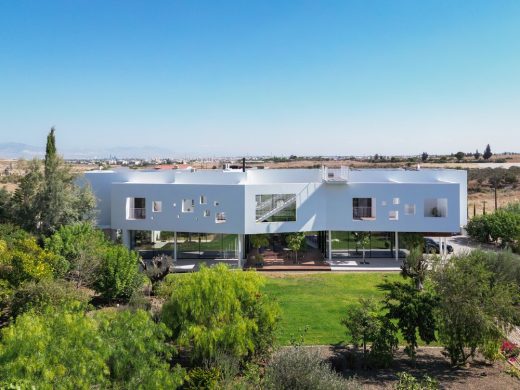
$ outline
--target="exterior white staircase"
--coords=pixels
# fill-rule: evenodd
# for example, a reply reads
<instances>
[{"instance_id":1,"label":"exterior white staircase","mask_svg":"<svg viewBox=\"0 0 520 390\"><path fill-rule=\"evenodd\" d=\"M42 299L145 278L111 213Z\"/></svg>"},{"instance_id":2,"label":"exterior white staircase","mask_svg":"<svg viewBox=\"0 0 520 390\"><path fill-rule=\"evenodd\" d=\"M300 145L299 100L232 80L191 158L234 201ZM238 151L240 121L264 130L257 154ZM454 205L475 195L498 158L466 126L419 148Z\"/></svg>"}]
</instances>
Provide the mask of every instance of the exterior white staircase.
<instances>
[{"instance_id":1,"label":"exterior white staircase","mask_svg":"<svg viewBox=\"0 0 520 390\"><path fill-rule=\"evenodd\" d=\"M261 222L290 206L296 202L296 195L293 195L288 198L284 195L278 195L278 199L276 195L271 199L267 200L257 205L256 210L256 215L258 216L260 211L260 216L256 218L256 222ZM276 204L274 208L272 207L273 203Z\"/></svg>"}]
</instances>

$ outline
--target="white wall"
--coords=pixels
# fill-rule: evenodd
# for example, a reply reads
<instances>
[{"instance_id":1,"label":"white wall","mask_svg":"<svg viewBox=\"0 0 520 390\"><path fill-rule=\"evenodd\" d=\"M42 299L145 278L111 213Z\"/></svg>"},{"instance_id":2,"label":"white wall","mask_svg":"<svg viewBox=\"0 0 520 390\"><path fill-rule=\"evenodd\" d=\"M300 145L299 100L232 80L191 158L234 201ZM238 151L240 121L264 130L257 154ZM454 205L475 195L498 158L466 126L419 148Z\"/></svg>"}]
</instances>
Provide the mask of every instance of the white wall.
<instances>
[{"instance_id":1,"label":"white wall","mask_svg":"<svg viewBox=\"0 0 520 390\"><path fill-rule=\"evenodd\" d=\"M180 171L150 172L127 170L90 172L84 175L91 184L98 201L99 214L98 225L116 229L248 234L319 230L427 232L458 232L461 225L466 225L467 205L467 184L466 171L448 170L425 170L415 171L393 170L352 170L349 175L349 182L345 184L331 184L321 182L321 170L302 169L298 170L250 170L246 172L213 170L192 172ZM289 194L297 194L297 221L291 222L257 223L255 214L256 194ZM375 198L376 220L352 220L352 200L355 196ZM432 198L448 198L448 213L446 218L424 218L424 200ZM127 220L127 198L146 197L146 220ZM181 213L182 199L195 199L194 213ZM406 203L415 204L416 212L414 216L404 214ZM152 201L162 201L162 213L152 213ZM226 212L226 223L215 223L215 215L221 211ZM398 211L398 220L389 220L388 213L392 210ZM200 195L205 195L208 205L199 205ZM399 205L393 205L392 198L399 198ZM210 210L211 216L203 217L204 210ZM219 205L215 206L213 201L218 201ZM386 201L386 206L381 205L382 201Z\"/></svg>"}]
</instances>

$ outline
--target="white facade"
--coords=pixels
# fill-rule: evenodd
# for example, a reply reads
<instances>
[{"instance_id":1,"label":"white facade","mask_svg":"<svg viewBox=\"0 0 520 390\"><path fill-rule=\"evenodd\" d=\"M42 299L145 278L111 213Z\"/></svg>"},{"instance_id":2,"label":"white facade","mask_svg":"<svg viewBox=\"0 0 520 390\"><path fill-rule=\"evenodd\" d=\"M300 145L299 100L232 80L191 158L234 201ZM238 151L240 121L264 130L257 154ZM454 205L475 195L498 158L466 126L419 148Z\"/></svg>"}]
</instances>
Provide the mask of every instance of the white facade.
<instances>
[{"instance_id":1,"label":"white facade","mask_svg":"<svg viewBox=\"0 0 520 390\"><path fill-rule=\"evenodd\" d=\"M457 233L467 223L467 176L464 170L430 169L418 170L384 169L348 170L343 168L338 170L316 169L285 169L233 171L212 170L190 171L139 171L127 169L112 171L92 171L85 174L98 200L98 226L109 229L238 234L275 233L302 231L369 231Z\"/></svg>"}]
</instances>

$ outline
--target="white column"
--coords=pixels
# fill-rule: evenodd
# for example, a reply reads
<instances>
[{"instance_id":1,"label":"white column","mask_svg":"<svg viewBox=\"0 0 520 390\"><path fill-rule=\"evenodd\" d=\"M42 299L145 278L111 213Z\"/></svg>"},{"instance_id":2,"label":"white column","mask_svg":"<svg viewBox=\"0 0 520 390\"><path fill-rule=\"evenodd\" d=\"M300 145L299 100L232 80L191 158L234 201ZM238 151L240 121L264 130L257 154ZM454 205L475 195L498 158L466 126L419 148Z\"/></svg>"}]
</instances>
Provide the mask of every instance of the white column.
<instances>
[{"instance_id":1,"label":"white column","mask_svg":"<svg viewBox=\"0 0 520 390\"><path fill-rule=\"evenodd\" d=\"M160 231L151 230L151 241L154 242L158 241L160 238Z\"/></svg>"},{"instance_id":2,"label":"white column","mask_svg":"<svg viewBox=\"0 0 520 390\"><path fill-rule=\"evenodd\" d=\"M131 244L130 241L130 230L127 230L123 229L121 233L122 235L122 244L129 249Z\"/></svg>"},{"instance_id":3,"label":"white column","mask_svg":"<svg viewBox=\"0 0 520 390\"><path fill-rule=\"evenodd\" d=\"M331 230L328 230L328 260L331 261L332 259L332 237Z\"/></svg>"},{"instance_id":4,"label":"white column","mask_svg":"<svg viewBox=\"0 0 520 390\"><path fill-rule=\"evenodd\" d=\"M242 267L243 251L244 250L243 245L243 240L244 236L243 234L239 234L237 238L237 249L238 265L240 268Z\"/></svg>"},{"instance_id":5,"label":"white column","mask_svg":"<svg viewBox=\"0 0 520 390\"><path fill-rule=\"evenodd\" d=\"M399 244L398 237L398 233L396 230L395 235L395 260L397 261L399 258Z\"/></svg>"},{"instance_id":6,"label":"white column","mask_svg":"<svg viewBox=\"0 0 520 390\"><path fill-rule=\"evenodd\" d=\"M177 232L174 232L174 254L173 252L174 257L174 261L177 261Z\"/></svg>"},{"instance_id":7,"label":"white column","mask_svg":"<svg viewBox=\"0 0 520 390\"><path fill-rule=\"evenodd\" d=\"M441 258L442 259L444 258L443 241L442 237L439 237L439 255Z\"/></svg>"}]
</instances>

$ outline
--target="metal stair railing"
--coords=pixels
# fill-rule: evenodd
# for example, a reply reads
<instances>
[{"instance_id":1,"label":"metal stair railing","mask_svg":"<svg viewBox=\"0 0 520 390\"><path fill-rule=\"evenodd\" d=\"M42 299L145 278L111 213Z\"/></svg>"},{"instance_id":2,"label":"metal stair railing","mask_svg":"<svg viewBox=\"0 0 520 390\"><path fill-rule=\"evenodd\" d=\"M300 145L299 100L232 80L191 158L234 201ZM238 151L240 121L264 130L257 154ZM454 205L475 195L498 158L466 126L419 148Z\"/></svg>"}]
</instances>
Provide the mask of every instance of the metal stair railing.
<instances>
[{"instance_id":1,"label":"metal stair railing","mask_svg":"<svg viewBox=\"0 0 520 390\"><path fill-rule=\"evenodd\" d=\"M256 217L256 222L261 222L286 208L296 202L296 195L293 195L289 198L285 198L286 195L279 195L279 199L275 199L274 195L271 200L264 201L259 205L257 207L257 216L259 210L263 212L260 217ZM267 205L272 205L273 203L277 204L275 208L270 208L267 210L261 210L267 206L263 204L267 202ZM283 201L279 204L278 201Z\"/></svg>"}]
</instances>

